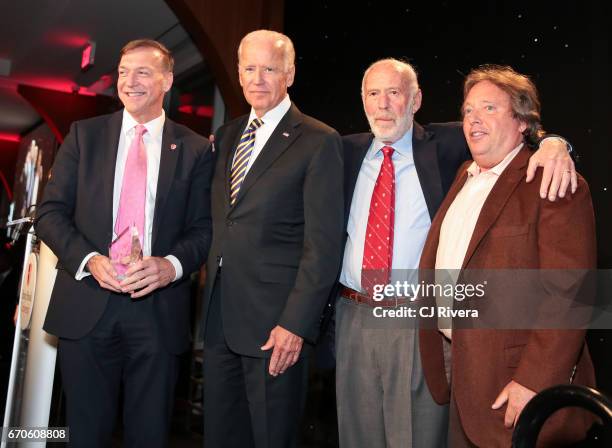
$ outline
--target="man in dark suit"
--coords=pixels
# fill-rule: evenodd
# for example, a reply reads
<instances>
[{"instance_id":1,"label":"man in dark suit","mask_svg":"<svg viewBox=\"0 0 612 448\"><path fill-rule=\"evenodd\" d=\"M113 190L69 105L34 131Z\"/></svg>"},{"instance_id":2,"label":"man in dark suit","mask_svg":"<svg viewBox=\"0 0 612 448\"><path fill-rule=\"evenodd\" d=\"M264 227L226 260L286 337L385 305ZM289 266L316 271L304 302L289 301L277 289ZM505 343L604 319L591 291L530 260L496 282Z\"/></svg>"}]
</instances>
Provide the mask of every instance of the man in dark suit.
<instances>
[{"instance_id":1,"label":"man in dark suit","mask_svg":"<svg viewBox=\"0 0 612 448\"><path fill-rule=\"evenodd\" d=\"M288 447L295 442L306 389L307 356L318 333L321 313L338 272L341 250L343 210L341 140L335 130L301 113L290 100L286 90L293 82L295 71L293 45L288 37L276 32L260 30L245 35L238 50L239 75L245 98L252 108L251 113L221 126L215 136L217 162L212 188L213 242L207 266L209 270L204 307L204 431L205 447Z\"/></svg>"},{"instance_id":2,"label":"man in dark suit","mask_svg":"<svg viewBox=\"0 0 612 448\"><path fill-rule=\"evenodd\" d=\"M74 123L58 153L38 211L35 225L38 234L58 257L58 272L44 328L59 337L59 360L67 403L67 413L71 445L79 447L108 447L117 417L119 390L123 388L124 446L166 446L177 370L178 354L188 349L190 337L190 296L189 273L198 270L207 255L211 242L210 187L213 165L209 142L188 129L166 118L162 108L163 98L172 85L173 58L164 46L153 40L130 41L122 50L118 71L118 92L125 109L119 112ZM120 267L107 257L112 239L122 244L132 234L137 234L145 257L135 262L119 277Z\"/></svg>"},{"instance_id":3,"label":"man in dark suit","mask_svg":"<svg viewBox=\"0 0 612 448\"><path fill-rule=\"evenodd\" d=\"M392 308L403 304L392 298L375 302L368 287L376 275L381 283L398 280L409 270L416 270L431 221L453 181L457 169L470 155L459 123L420 125L412 120L420 106L422 96L415 71L409 64L393 59L383 59L372 64L365 72L362 84L363 104L372 132L344 137L346 243L336 306L336 384L340 446L350 448L369 447L445 447L448 409L434 402L424 382L415 331L396 327L372 318L375 307ZM532 172L552 155L559 159L558 167L547 166L549 175L557 168L549 196L554 200L559 183L564 183L559 194L563 195L571 177L563 173L574 168L563 143L548 141L542 145L549 146L532 159ZM380 208L390 194L396 196L387 208ZM548 195L548 182L542 182L542 191ZM368 261L379 259L378 265Z\"/></svg>"},{"instance_id":4,"label":"man in dark suit","mask_svg":"<svg viewBox=\"0 0 612 448\"><path fill-rule=\"evenodd\" d=\"M554 385L571 383L594 386L594 374L583 331L561 320L565 309L571 305L580 278L575 274L579 270L596 268L596 250L594 216L588 186L581 176L574 196L554 202L532 199L537 193L537 185L524 183L531 146L541 133L539 101L535 87L529 79L508 67L488 66L473 71L466 79L464 88L463 129L474 161L463 164L433 223L423 251L420 267L425 270L458 270L488 286L484 297L461 303L466 309L489 307L501 316L515 316L501 328L518 328L509 330L491 328L498 320L487 319L495 314L480 315L488 329L464 329L456 319L451 330L448 325L440 325L440 330L421 330L420 346L426 380L437 403L451 403L450 439L452 447L505 447L511 445L512 431L524 406L538 392ZM590 420L585 411L563 410L553 416L544 427L537 446L567 446L585 436ZM555 317L554 325L537 320L530 326L528 317L550 311ZM492 281L491 272L501 272L506 282L500 290ZM450 345L450 382L445 372ZM535 282L526 277L525 272L534 272ZM530 301L521 300L523 295L529 295ZM519 288L528 281L528 289Z\"/></svg>"}]
</instances>

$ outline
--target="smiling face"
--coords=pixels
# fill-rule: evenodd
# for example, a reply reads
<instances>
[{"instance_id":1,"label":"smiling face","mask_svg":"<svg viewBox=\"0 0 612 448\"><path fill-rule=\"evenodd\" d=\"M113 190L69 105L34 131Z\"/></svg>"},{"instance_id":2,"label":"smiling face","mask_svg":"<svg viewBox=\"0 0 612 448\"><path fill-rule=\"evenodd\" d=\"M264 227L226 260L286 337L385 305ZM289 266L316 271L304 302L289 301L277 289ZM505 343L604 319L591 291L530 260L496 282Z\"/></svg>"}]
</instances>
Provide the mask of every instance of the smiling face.
<instances>
[{"instance_id":1,"label":"smiling face","mask_svg":"<svg viewBox=\"0 0 612 448\"><path fill-rule=\"evenodd\" d=\"M408 73L400 71L394 64L383 63L372 68L367 74L363 84L362 98L366 115L372 131L378 140L388 144L396 143L412 126L414 114L421 106L421 92L416 85L412 88Z\"/></svg>"},{"instance_id":2,"label":"smiling face","mask_svg":"<svg viewBox=\"0 0 612 448\"><path fill-rule=\"evenodd\" d=\"M120 61L118 69L118 81L117 86L119 97L125 108L136 121L142 124L161 116L164 94L170 89L173 79L172 73L166 69L163 63L163 55L159 50L149 47L138 47L124 54Z\"/></svg>"},{"instance_id":3,"label":"smiling face","mask_svg":"<svg viewBox=\"0 0 612 448\"><path fill-rule=\"evenodd\" d=\"M258 117L262 117L267 112L279 104L286 96L288 87L292 85L294 79L295 69L291 63L288 67L283 48L284 43L278 39L261 37L257 39L250 40L243 42L239 56L239 78L246 101L251 105Z\"/></svg>"},{"instance_id":4,"label":"smiling face","mask_svg":"<svg viewBox=\"0 0 612 448\"><path fill-rule=\"evenodd\" d=\"M509 153L523 141L523 132L527 125L515 118L512 108L509 94L489 81L481 81L474 85L468 92L463 105L463 130L473 158L480 168L489 169L501 162Z\"/></svg>"}]
</instances>

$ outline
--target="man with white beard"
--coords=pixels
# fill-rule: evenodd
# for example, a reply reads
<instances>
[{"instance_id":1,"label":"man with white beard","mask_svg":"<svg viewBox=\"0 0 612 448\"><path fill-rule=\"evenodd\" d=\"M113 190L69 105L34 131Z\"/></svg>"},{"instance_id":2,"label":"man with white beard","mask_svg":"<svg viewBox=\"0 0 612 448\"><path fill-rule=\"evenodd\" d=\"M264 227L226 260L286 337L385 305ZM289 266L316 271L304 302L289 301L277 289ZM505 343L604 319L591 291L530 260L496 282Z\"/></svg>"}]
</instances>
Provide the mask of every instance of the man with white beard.
<instances>
[{"instance_id":1,"label":"man with white beard","mask_svg":"<svg viewBox=\"0 0 612 448\"><path fill-rule=\"evenodd\" d=\"M412 447L446 447L448 408L434 403L424 381L418 351L418 342L415 330L390 328L378 329L368 328L374 307L400 307L405 304L394 299L375 301L372 297L372 284L389 283L391 270L417 269L421 253L431 222L459 167L470 155L460 123L433 124L422 126L412 120L421 105L422 94L412 65L395 59L383 59L372 64L365 72L362 84L362 101L372 132L344 137L345 211L347 234L336 311L336 387L340 446L345 448ZM538 165L546 168L540 191L553 201L558 192L562 198L570 182L575 186L575 170L562 139L547 139L530 161L528 180L532 179Z\"/></svg>"}]
</instances>

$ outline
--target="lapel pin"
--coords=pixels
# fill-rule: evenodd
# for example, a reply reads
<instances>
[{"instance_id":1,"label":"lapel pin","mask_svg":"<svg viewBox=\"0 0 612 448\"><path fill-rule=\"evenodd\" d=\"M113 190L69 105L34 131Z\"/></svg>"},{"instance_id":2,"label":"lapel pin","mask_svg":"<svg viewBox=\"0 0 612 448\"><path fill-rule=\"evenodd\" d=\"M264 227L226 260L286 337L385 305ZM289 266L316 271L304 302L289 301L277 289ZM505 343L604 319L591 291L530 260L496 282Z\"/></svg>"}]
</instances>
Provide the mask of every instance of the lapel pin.
<instances>
[{"instance_id":1,"label":"lapel pin","mask_svg":"<svg viewBox=\"0 0 612 448\"><path fill-rule=\"evenodd\" d=\"M170 146L170 150L176 150L177 146L176 144L172 143Z\"/></svg>"},{"instance_id":2,"label":"lapel pin","mask_svg":"<svg viewBox=\"0 0 612 448\"><path fill-rule=\"evenodd\" d=\"M282 135L285 137L289 137L289 133L285 132L284 131Z\"/></svg>"}]
</instances>

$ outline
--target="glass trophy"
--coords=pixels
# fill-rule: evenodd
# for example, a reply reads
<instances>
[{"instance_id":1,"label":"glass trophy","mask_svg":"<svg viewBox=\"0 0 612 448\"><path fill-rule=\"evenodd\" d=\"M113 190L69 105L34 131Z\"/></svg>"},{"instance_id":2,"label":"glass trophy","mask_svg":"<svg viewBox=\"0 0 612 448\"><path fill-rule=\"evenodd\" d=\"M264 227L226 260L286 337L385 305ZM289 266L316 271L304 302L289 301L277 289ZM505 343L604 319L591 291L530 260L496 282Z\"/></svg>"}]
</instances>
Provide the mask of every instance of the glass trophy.
<instances>
[{"instance_id":1,"label":"glass trophy","mask_svg":"<svg viewBox=\"0 0 612 448\"><path fill-rule=\"evenodd\" d=\"M129 267L142 259L143 256L141 243L137 226L133 225L124 229L111 243L109 247L109 257L114 268L117 273L117 280L122 281L126 276L125 274Z\"/></svg>"}]
</instances>

